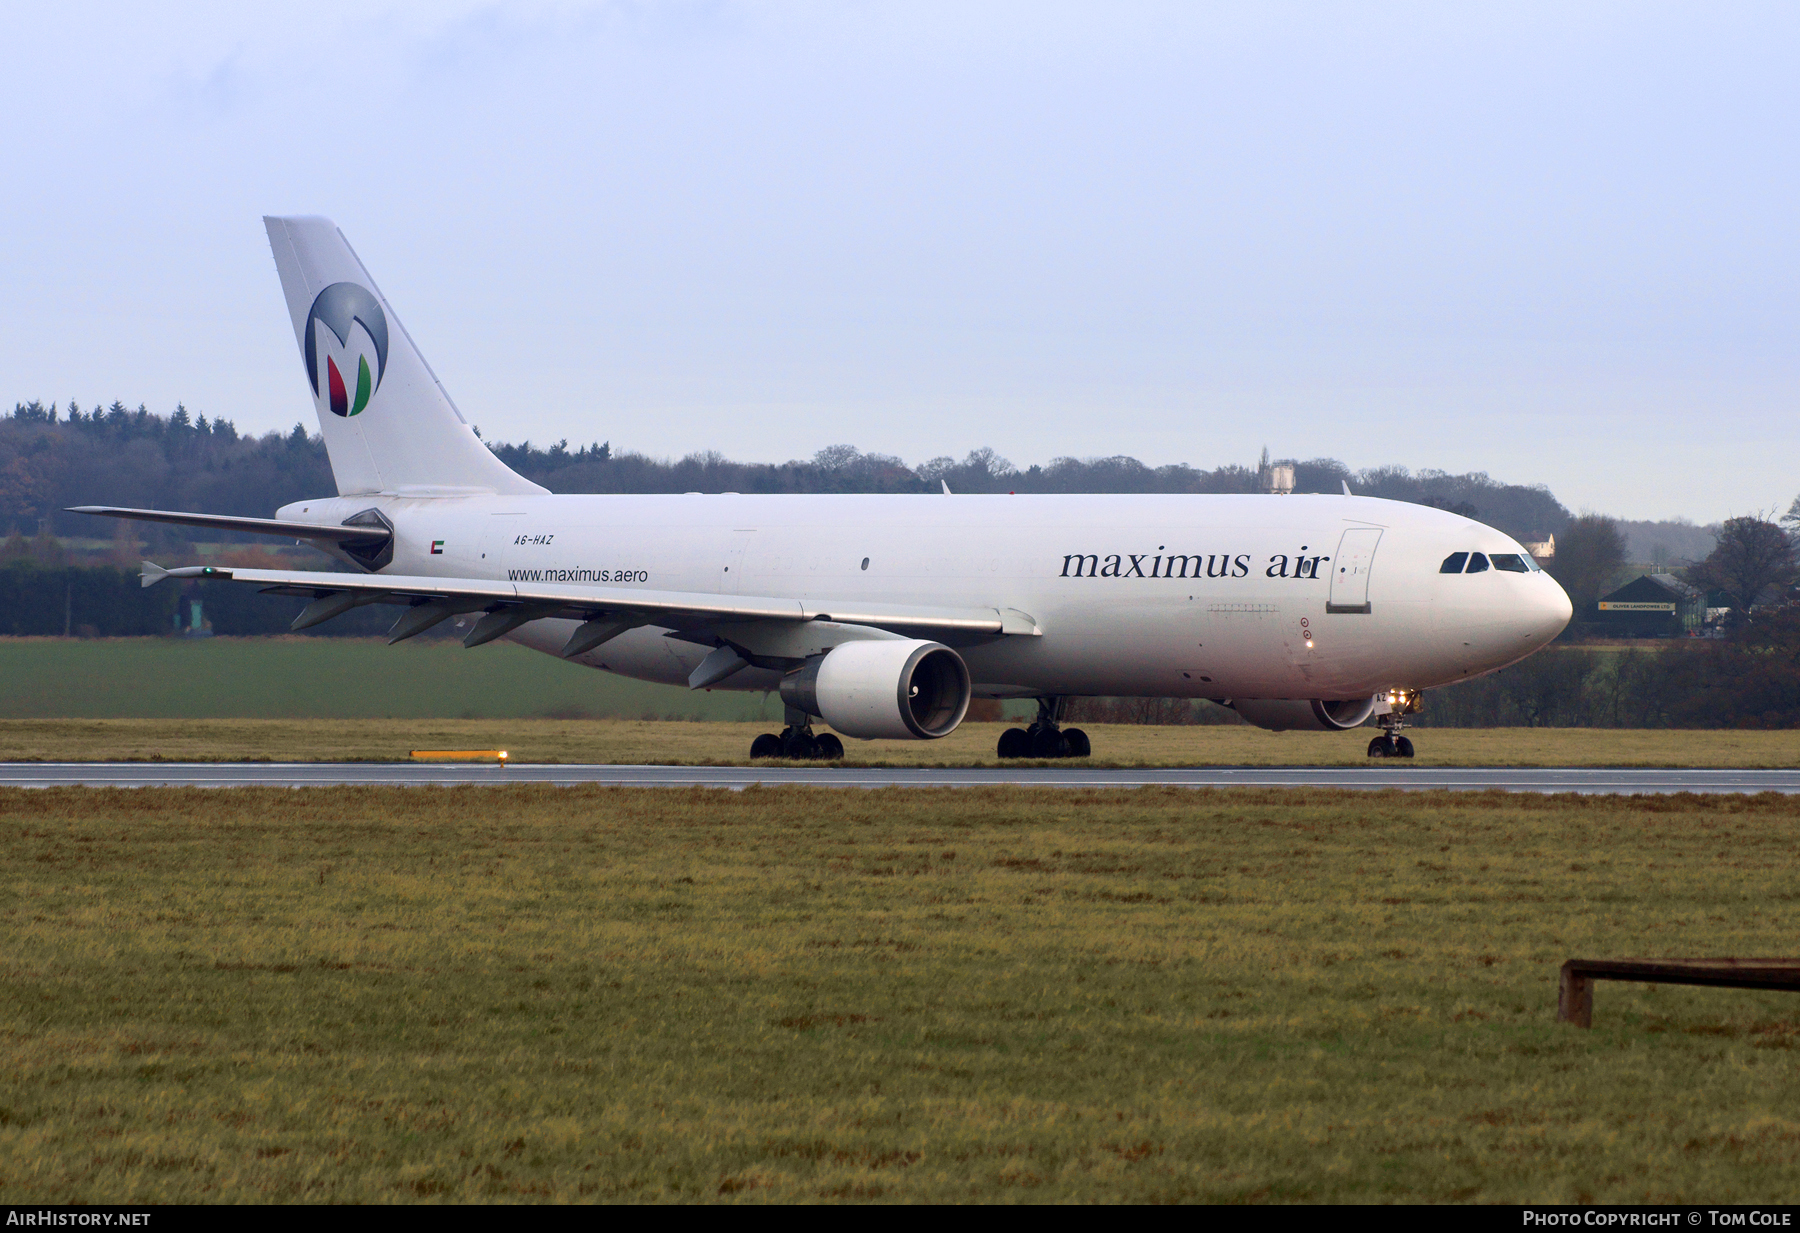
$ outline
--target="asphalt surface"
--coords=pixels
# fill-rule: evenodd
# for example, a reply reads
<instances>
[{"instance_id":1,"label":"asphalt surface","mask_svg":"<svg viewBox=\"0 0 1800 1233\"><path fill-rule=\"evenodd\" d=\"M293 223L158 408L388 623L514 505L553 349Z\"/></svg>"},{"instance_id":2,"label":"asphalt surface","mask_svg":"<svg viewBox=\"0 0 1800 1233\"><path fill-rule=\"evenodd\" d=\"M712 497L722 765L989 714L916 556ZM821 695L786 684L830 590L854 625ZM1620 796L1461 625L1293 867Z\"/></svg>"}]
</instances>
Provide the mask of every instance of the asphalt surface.
<instances>
[{"instance_id":1,"label":"asphalt surface","mask_svg":"<svg viewBox=\"0 0 1800 1233\"><path fill-rule=\"evenodd\" d=\"M1062 788L1173 786L1196 788L1246 787L1491 790L1548 793L1800 793L1800 769L1754 770L1406 767L1387 762L1369 766L1310 768L1226 767L1115 769L1068 766L1003 768L681 767L610 765L346 763L111 763L0 763L0 787L188 787L400 785L427 786L522 784L745 788L753 784L841 787L966 787L1016 785Z\"/></svg>"}]
</instances>

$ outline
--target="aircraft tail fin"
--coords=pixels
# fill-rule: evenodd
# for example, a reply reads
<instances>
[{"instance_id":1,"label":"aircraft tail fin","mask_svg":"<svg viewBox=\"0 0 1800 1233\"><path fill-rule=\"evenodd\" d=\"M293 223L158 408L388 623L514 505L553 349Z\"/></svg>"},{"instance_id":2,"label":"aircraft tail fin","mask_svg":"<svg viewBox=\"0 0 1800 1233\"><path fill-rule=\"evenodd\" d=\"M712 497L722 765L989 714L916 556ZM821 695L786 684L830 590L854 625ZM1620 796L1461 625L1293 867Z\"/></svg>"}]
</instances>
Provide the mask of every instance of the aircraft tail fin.
<instances>
[{"instance_id":1,"label":"aircraft tail fin","mask_svg":"<svg viewBox=\"0 0 1800 1233\"><path fill-rule=\"evenodd\" d=\"M338 228L327 218L301 216L264 218L339 494L390 492L420 495L451 495L489 492L510 495L537 494L546 490L516 474L489 451L457 409Z\"/></svg>"}]
</instances>

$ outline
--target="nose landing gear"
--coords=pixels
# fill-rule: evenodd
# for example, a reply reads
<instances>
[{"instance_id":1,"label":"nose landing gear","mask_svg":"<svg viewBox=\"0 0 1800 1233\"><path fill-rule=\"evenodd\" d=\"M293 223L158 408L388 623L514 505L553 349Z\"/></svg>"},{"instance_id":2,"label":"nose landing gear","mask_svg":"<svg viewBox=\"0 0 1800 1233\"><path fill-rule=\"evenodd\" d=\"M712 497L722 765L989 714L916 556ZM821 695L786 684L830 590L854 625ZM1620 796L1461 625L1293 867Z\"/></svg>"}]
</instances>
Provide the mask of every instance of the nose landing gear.
<instances>
[{"instance_id":1,"label":"nose landing gear","mask_svg":"<svg viewBox=\"0 0 1800 1233\"><path fill-rule=\"evenodd\" d=\"M1414 744L1400 733L1405 725L1404 716L1419 711L1421 699L1417 690L1393 690L1386 695L1387 711L1376 718L1383 733L1370 741L1366 755L1371 758L1384 757L1411 758L1415 756Z\"/></svg>"},{"instance_id":2,"label":"nose landing gear","mask_svg":"<svg viewBox=\"0 0 1800 1233\"><path fill-rule=\"evenodd\" d=\"M1391 731L1370 741L1367 752L1369 757L1392 757L1413 758L1415 753L1413 743L1406 737L1396 735Z\"/></svg>"},{"instance_id":3,"label":"nose landing gear","mask_svg":"<svg viewBox=\"0 0 1800 1233\"><path fill-rule=\"evenodd\" d=\"M1059 721L1067 709L1068 697L1038 698L1039 713L1035 721L1026 729L1012 728L1003 732L998 741L997 756L1001 758L1037 758L1044 759L1091 756L1091 744L1087 735L1079 728L1062 728Z\"/></svg>"}]
</instances>

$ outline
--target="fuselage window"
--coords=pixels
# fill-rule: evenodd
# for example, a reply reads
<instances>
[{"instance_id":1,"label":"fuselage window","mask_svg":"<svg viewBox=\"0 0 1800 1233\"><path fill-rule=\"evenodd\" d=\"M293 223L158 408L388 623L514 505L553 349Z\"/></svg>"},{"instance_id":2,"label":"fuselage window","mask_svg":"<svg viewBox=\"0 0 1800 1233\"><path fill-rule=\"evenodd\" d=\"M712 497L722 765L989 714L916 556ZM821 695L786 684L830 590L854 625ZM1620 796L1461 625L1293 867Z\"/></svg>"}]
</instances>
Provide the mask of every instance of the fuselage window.
<instances>
[{"instance_id":1,"label":"fuselage window","mask_svg":"<svg viewBox=\"0 0 1800 1233\"><path fill-rule=\"evenodd\" d=\"M1458 552L1450 555L1445 559L1440 568L1440 574L1460 574L1463 570L1468 558L1469 554L1465 552Z\"/></svg>"},{"instance_id":2,"label":"fuselage window","mask_svg":"<svg viewBox=\"0 0 1800 1233\"><path fill-rule=\"evenodd\" d=\"M1470 573L1483 572L1489 569L1489 560L1485 555L1479 552L1470 554L1469 563L1465 572Z\"/></svg>"},{"instance_id":3,"label":"fuselage window","mask_svg":"<svg viewBox=\"0 0 1800 1233\"><path fill-rule=\"evenodd\" d=\"M1494 569L1502 571L1524 573L1530 572L1529 568L1524 557L1518 554L1493 554L1490 558Z\"/></svg>"}]
</instances>

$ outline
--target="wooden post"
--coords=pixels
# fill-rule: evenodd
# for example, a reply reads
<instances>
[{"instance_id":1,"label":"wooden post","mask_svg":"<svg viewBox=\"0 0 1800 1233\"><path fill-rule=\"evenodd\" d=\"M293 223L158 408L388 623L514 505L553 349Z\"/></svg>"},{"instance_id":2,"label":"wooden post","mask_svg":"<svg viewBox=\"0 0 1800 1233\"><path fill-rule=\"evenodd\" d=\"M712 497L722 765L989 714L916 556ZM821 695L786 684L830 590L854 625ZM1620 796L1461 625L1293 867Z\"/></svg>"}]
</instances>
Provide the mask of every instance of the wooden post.
<instances>
[{"instance_id":1,"label":"wooden post","mask_svg":"<svg viewBox=\"0 0 1800 1233\"><path fill-rule=\"evenodd\" d=\"M1591 1028L1593 1008L1593 978L1577 968L1572 959L1562 966L1560 980L1557 1020L1582 1028Z\"/></svg>"},{"instance_id":2,"label":"wooden post","mask_svg":"<svg viewBox=\"0 0 1800 1233\"><path fill-rule=\"evenodd\" d=\"M1601 980L1733 988L1800 991L1800 958L1687 958L1570 959L1561 968L1557 1021L1591 1028L1593 1008L1593 984Z\"/></svg>"}]
</instances>

